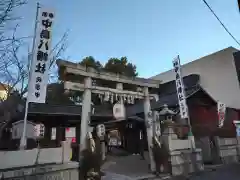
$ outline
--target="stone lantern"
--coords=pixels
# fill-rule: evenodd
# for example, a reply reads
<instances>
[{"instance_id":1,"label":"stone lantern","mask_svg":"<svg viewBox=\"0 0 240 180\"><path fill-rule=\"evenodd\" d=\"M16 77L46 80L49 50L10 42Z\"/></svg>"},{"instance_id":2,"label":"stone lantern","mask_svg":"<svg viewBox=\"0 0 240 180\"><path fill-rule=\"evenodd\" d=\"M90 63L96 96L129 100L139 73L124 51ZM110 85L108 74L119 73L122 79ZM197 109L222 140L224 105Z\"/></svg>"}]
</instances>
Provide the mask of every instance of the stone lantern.
<instances>
[{"instance_id":1,"label":"stone lantern","mask_svg":"<svg viewBox=\"0 0 240 180\"><path fill-rule=\"evenodd\" d=\"M167 147L169 146L171 140L174 139L178 139L178 138L173 129L173 126L174 122L172 121L172 117L176 115L176 113L168 108L169 107L165 104L162 110L159 112L159 116L165 117L163 118L165 119L161 121L161 125L162 124L164 128L161 128L163 140Z\"/></svg>"},{"instance_id":2,"label":"stone lantern","mask_svg":"<svg viewBox=\"0 0 240 180\"><path fill-rule=\"evenodd\" d=\"M165 117L164 118L164 119L162 123L167 122L165 121L172 122L172 118L175 114L176 116L176 113L174 111L170 110L166 104L164 104L163 109L159 112L159 116Z\"/></svg>"}]
</instances>

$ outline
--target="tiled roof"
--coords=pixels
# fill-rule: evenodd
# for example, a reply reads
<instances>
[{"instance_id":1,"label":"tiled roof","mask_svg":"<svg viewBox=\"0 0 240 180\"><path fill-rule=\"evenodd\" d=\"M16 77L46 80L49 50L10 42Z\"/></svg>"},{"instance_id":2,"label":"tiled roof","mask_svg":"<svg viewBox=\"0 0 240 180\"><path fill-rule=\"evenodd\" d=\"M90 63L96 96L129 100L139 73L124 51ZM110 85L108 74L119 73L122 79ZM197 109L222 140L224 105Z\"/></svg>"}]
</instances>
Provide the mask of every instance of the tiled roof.
<instances>
[{"instance_id":1,"label":"tiled roof","mask_svg":"<svg viewBox=\"0 0 240 180\"><path fill-rule=\"evenodd\" d=\"M62 105L46 104L30 103L29 106L29 114L40 114L59 115L73 115L73 116L77 115L81 116L82 108L82 106L80 105ZM97 116L112 117L112 111L105 109L103 111L103 106L94 106L95 110L94 116Z\"/></svg>"},{"instance_id":2,"label":"tiled roof","mask_svg":"<svg viewBox=\"0 0 240 180\"><path fill-rule=\"evenodd\" d=\"M81 116L82 107L77 105L60 105L46 104L42 104L30 103L29 108L29 113L32 114L41 114L62 115L79 115ZM163 84L160 85L160 88L158 92L160 97L158 102L152 101L151 102L151 106L153 109L157 109L161 107L165 104L169 106L176 106L178 102L176 91L176 88L175 81L173 81ZM200 89L198 85L199 81L199 76L197 75L190 75L188 76L183 78L183 79L185 86L187 96L189 96L193 93ZM144 112L143 101L140 101L139 103L132 105L126 107L126 113L127 117L134 116L136 115ZM106 108L105 109L103 105L99 106L95 106L95 112L94 116L107 117L113 116L111 108Z\"/></svg>"},{"instance_id":3,"label":"tiled roof","mask_svg":"<svg viewBox=\"0 0 240 180\"><path fill-rule=\"evenodd\" d=\"M156 103L156 101L151 101L151 108L153 109L157 109L161 108L164 104L167 104L169 106L174 106L174 107L178 105L178 99L176 91L176 86L175 81L171 81L167 83L165 83L160 85L158 93L159 95L159 99ZM199 79L200 81L199 75L193 74L183 78L183 80L185 87L186 96L189 97L194 93L201 89L200 85L199 84ZM138 114L145 112L144 111L143 101L131 106L127 108L126 112L128 117L129 116L130 116Z\"/></svg>"}]
</instances>

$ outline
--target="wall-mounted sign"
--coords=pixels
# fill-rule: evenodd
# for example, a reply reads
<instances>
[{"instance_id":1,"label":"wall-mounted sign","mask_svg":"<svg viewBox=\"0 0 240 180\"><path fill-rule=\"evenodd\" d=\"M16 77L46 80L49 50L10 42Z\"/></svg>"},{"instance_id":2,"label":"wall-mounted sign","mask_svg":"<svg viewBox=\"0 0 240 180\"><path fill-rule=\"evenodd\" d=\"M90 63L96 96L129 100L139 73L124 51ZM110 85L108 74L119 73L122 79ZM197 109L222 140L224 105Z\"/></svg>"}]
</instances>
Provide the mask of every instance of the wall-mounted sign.
<instances>
[{"instance_id":1,"label":"wall-mounted sign","mask_svg":"<svg viewBox=\"0 0 240 180\"><path fill-rule=\"evenodd\" d=\"M177 93L179 104L181 118L186 119L184 118L189 118L188 115L188 109L186 101L185 92L184 86L181 74L181 69L180 60L179 56L173 60L173 64L175 73L175 77Z\"/></svg>"},{"instance_id":2,"label":"wall-mounted sign","mask_svg":"<svg viewBox=\"0 0 240 180\"><path fill-rule=\"evenodd\" d=\"M76 137L76 132L75 127L69 127L65 129L65 138L71 138Z\"/></svg>"},{"instance_id":3,"label":"wall-mounted sign","mask_svg":"<svg viewBox=\"0 0 240 180\"><path fill-rule=\"evenodd\" d=\"M76 131L75 127L69 127L65 129L65 137L67 141L75 143L76 141Z\"/></svg>"}]
</instances>

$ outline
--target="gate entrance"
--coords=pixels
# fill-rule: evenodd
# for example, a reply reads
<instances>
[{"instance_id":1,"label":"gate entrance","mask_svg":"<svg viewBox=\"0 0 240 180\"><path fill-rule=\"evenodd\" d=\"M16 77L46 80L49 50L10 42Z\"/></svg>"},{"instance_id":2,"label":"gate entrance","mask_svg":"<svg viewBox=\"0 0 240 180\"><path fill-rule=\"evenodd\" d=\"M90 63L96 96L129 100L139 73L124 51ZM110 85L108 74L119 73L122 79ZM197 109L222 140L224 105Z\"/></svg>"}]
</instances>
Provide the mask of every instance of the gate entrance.
<instances>
[{"instance_id":1,"label":"gate entrance","mask_svg":"<svg viewBox=\"0 0 240 180\"><path fill-rule=\"evenodd\" d=\"M128 107L140 101L142 101L144 105L142 108L144 109L144 115L143 119L142 124L148 124L145 127L145 131L149 156L149 160L152 168L153 168L153 160L152 153L150 149L152 145L152 126L151 119L149 115L151 114L150 100L156 98L157 95L153 93L159 86L160 82L155 80L140 78L131 78L116 74L104 72L100 72L90 67L85 67L78 64L62 60L58 60L57 64L61 73L60 77L64 82L64 87L68 92L75 91L82 92L82 107L80 131L80 148L82 152L86 147L86 142L89 126L95 126L91 124L91 102L93 98L97 96L103 107L107 107L112 110L112 114L114 116L111 122L107 121L103 122L106 126L106 131L112 130L112 128L117 126L118 130L123 131L123 127L126 128L127 122L123 123L122 121L126 121L129 117L128 116L128 112L125 111L123 107ZM121 143L123 146L127 141L123 138L130 138L122 136ZM113 108L113 104L118 104L118 108ZM104 113L104 110L101 112Z\"/></svg>"}]
</instances>

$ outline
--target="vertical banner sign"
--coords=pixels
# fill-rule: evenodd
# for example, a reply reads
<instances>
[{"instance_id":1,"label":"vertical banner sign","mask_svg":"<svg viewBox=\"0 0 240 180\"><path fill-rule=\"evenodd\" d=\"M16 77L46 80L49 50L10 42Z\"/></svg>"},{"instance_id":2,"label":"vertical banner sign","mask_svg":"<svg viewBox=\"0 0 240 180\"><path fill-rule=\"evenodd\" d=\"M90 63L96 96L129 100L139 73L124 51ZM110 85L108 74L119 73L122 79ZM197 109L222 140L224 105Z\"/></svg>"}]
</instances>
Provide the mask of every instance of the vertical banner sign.
<instances>
[{"instance_id":1,"label":"vertical banner sign","mask_svg":"<svg viewBox=\"0 0 240 180\"><path fill-rule=\"evenodd\" d=\"M218 101L218 113L219 127L222 127L224 123L226 111L226 105L225 104Z\"/></svg>"},{"instance_id":2,"label":"vertical banner sign","mask_svg":"<svg viewBox=\"0 0 240 180\"><path fill-rule=\"evenodd\" d=\"M239 139L240 136L240 121L239 120L235 120L234 122L236 129L236 134ZM238 143L239 143L239 142L238 141Z\"/></svg>"},{"instance_id":3,"label":"vertical banner sign","mask_svg":"<svg viewBox=\"0 0 240 180\"><path fill-rule=\"evenodd\" d=\"M240 137L240 125L237 125L236 130L237 137Z\"/></svg>"},{"instance_id":4,"label":"vertical banner sign","mask_svg":"<svg viewBox=\"0 0 240 180\"><path fill-rule=\"evenodd\" d=\"M184 86L181 74L181 69L180 60L179 56L177 57L173 60L173 64L176 77L176 85L177 93L179 104L181 118L185 119L188 118L188 109L186 101L185 92Z\"/></svg>"},{"instance_id":5,"label":"vertical banner sign","mask_svg":"<svg viewBox=\"0 0 240 180\"><path fill-rule=\"evenodd\" d=\"M54 16L54 13L48 10L43 9L41 8L39 16L39 20L37 28L36 39L35 44L35 48L33 52L33 56L31 64L29 85L28 96L28 102L43 103L45 103L46 91L47 86L48 82L48 75L50 63L50 60L49 60L52 36L52 28Z\"/></svg>"}]
</instances>

